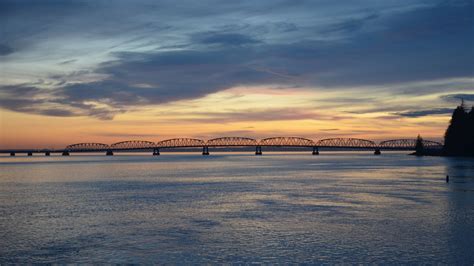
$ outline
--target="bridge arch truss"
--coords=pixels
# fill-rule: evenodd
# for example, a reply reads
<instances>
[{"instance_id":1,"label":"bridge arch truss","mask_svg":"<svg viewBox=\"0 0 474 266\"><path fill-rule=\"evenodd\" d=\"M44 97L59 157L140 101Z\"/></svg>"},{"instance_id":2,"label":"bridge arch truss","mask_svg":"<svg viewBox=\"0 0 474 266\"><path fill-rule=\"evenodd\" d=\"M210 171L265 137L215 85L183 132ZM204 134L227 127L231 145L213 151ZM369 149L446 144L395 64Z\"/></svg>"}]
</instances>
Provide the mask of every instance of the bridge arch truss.
<instances>
[{"instance_id":1,"label":"bridge arch truss","mask_svg":"<svg viewBox=\"0 0 474 266\"><path fill-rule=\"evenodd\" d=\"M311 147L315 146L315 144L312 140L304 138L298 137L272 137L270 138L266 138L259 141L258 144L260 146L283 146L302 147Z\"/></svg>"},{"instance_id":2,"label":"bridge arch truss","mask_svg":"<svg viewBox=\"0 0 474 266\"><path fill-rule=\"evenodd\" d=\"M218 138L207 140L206 145L211 147L228 146L226 147L233 146L256 146L257 144L257 140L251 138L241 137L220 137L222 138Z\"/></svg>"},{"instance_id":3,"label":"bridge arch truss","mask_svg":"<svg viewBox=\"0 0 474 266\"><path fill-rule=\"evenodd\" d=\"M171 139L163 140L161 141L156 143L156 148L175 148L194 147L201 147L205 146L205 142L203 140L191 138L173 138L175 139Z\"/></svg>"},{"instance_id":4,"label":"bridge arch truss","mask_svg":"<svg viewBox=\"0 0 474 266\"><path fill-rule=\"evenodd\" d=\"M316 144L316 146L321 147L347 148L376 148L377 146L378 145L374 142L370 140L354 138L330 138L326 139L323 139L319 140Z\"/></svg>"},{"instance_id":5,"label":"bridge arch truss","mask_svg":"<svg viewBox=\"0 0 474 266\"><path fill-rule=\"evenodd\" d=\"M156 147L155 143L150 141L136 140L132 140L128 141L124 141L115 143L111 145L110 146L111 149L116 150L129 150L148 149L152 149Z\"/></svg>"},{"instance_id":6,"label":"bridge arch truss","mask_svg":"<svg viewBox=\"0 0 474 266\"><path fill-rule=\"evenodd\" d=\"M65 150L72 152L74 151L79 152L96 151L100 151L109 150L110 148L110 146L106 144L100 143L75 143L77 144L72 144L67 146Z\"/></svg>"},{"instance_id":7,"label":"bridge arch truss","mask_svg":"<svg viewBox=\"0 0 474 266\"><path fill-rule=\"evenodd\" d=\"M396 139L394 140L388 140L380 142L379 147L385 149L401 149L414 150L416 145L416 139ZM427 140L422 141L424 149L425 148L432 149L441 149L443 146L443 144L439 142Z\"/></svg>"}]
</instances>

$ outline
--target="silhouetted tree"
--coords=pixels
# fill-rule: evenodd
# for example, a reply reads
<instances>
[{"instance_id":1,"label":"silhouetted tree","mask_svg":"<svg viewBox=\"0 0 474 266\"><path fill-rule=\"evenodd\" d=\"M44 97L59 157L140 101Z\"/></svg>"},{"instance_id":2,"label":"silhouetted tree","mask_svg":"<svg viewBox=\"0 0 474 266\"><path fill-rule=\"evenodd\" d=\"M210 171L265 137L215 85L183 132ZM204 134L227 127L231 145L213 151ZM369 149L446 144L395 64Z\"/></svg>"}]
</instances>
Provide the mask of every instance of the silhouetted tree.
<instances>
[{"instance_id":1,"label":"silhouetted tree","mask_svg":"<svg viewBox=\"0 0 474 266\"><path fill-rule=\"evenodd\" d=\"M445 140L444 151L446 155L459 156L474 155L474 109L473 107L469 113L465 110L464 102L454 110L450 123L446 131L445 136Z\"/></svg>"},{"instance_id":2,"label":"silhouetted tree","mask_svg":"<svg viewBox=\"0 0 474 266\"><path fill-rule=\"evenodd\" d=\"M468 135L467 141L468 153L469 155L474 156L474 106L472 106L470 111L468 115L468 121L469 119L468 126L468 131L467 135Z\"/></svg>"},{"instance_id":3,"label":"silhouetted tree","mask_svg":"<svg viewBox=\"0 0 474 266\"><path fill-rule=\"evenodd\" d=\"M421 136L419 134L416 140L415 151L416 156L417 155L423 155L424 149L423 140Z\"/></svg>"}]
</instances>

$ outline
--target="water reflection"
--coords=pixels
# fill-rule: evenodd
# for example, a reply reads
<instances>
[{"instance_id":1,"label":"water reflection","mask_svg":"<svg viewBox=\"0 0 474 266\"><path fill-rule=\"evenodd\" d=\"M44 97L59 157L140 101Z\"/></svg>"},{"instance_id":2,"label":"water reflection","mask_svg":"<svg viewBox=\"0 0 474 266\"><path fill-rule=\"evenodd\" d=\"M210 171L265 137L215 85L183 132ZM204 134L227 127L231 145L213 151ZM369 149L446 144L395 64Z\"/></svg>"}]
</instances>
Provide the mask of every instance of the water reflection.
<instances>
[{"instance_id":1,"label":"water reflection","mask_svg":"<svg viewBox=\"0 0 474 266\"><path fill-rule=\"evenodd\" d=\"M224 154L206 157L194 154L163 154L158 157L144 156L88 156L17 158L0 158L0 224L2 241L0 241L0 262L97 262L137 263L276 262L396 262L409 263L430 262L471 264L474 260L468 250L473 242L473 187L474 165L472 160L430 157L416 158L399 153L388 153L378 157L368 153L329 153L314 157L307 154L267 154L258 157L247 154ZM444 177L448 172L453 178L449 184L445 184Z\"/></svg>"},{"instance_id":2,"label":"water reflection","mask_svg":"<svg viewBox=\"0 0 474 266\"><path fill-rule=\"evenodd\" d=\"M463 158L445 158L445 164L446 174L450 176L449 180L448 207L446 215L447 238L449 243L449 247L447 247L454 256L464 257L468 257L467 264L474 262L474 256L472 252L472 248L474 241L474 232L470 227L474 222L474 163L471 159Z\"/></svg>"}]
</instances>

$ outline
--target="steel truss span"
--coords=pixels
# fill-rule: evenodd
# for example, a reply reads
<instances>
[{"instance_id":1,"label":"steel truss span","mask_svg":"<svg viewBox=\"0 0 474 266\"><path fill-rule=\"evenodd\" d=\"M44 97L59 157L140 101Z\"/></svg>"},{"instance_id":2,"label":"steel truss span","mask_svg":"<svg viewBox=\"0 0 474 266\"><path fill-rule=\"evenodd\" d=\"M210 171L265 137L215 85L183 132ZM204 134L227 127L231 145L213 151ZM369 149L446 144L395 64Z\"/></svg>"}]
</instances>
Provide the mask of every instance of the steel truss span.
<instances>
[{"instance_id":1,"label":"steel truss span","mask_svg":"<svg viewBox=\"0 0 474 266\"><path fill-rule=\"evenodd\" d=\"M396 139L394 140L389 140L380 142L379 146L380 148L389 149L415 149L417 139ZM423 143L423 147L427 148L431 148L440 149L443 147L443 143L427 140L423 140L422 143Z\"/></svg>"},{"instance_id":2,"label":"steel truss span","mask_svg":"<svg viewBox=\"0 0 474 266\"><path fill-rule=\"evenodd\" d=\"M203 140L190 138L176 138L172 139L169 139L158 142L156 145L157 148L174 148L193 147L201 147L205 146L205 142Z\"/></svg>"},{"instance_id":3,"label":"steel truss span","mask_svg":"<svg viewBox=\"0 0 474 266\"><path fill-rule=\"evenodd\" d=\"M67 146L65 150L70 151L82 152L91 151L98 151L109 150L110 148L110 146L106 144L100 143L78 143L76 144L72 144Z\"/></svg>"},{"instance_id":4,"label":"steel truss span","mask_svg":"<svg viewBox=\"0 0 474 266\"><path fill-rule=\"evenodd\" d=\"M261 147L269 146L280 147L313 147L313 149L322 148L337 148L360 149L373 149L378 150L382 149L403 150L414 150L416 145L416 139L398 139L382 141L378 144L370 140L354 138L332 138L322 139L317 142L309 139L298 137L274 137L257 140L252 138L240 137L222 137L211 139L207 141L199 139L189 138L176 138L164 140L155 143L150 141L138 140L133 140L118 142L111 145L100 143L80 143L68 145L65 149L59 151L70 152L111 151L152 150L158 154L160 148L174 148L201 147L205 149L209 147L254 146L261 152ZM443 143L428 140L423 140L423 146L428 149L442 149ZM30 150L30 152L38 152L38 150ZM6 151L14 153L16 151ZM23 152L19 150L16 152Z\"/></svg>"},{"instance_id":5,"label":"steel truss span","mask_svg":"<svg viewBox=\"0 0 474 266\"><path fill-rule=\"evenodd\" d=\"M329 139L325 139L319 140L316 144L316 146L321 147L347 148L373 148L378 147L376 143L372 141L364 139L352 138L327 138Z\"/></svg>"},{"instance_id":6,"label":"steel truss span","mask_svg":"<svg viewBox=\"0 0 474 266\"><path fill-rule=\"evenodd\" d=\"M270 138L266 138L261 140L258 143L259 146L279 146L298 147L311 147L315 146L315 144L312 140L304 138L296 137L272 137Z\"/></svg>"},{"instance_id":7,"label":"steel truss span","mask_svg":"<svg viewBox=\"0 0 474 266\"><path fill-rule=\"evenodd\" d=\"M222 138L217 138L208 140L206 143L207 146L212 147L227 146L225 147L234 146L257 146L257 140L251 138L239 137L220 137Z\"/></svg>"},{"instance_id":8,"label":"steel truss span","mask_svg":"<svg viewBox=\"0 0 474 266\"><path fill-rule=\"evenodd\" d=\"M128 150L147 149L152 149L156 146L154 142L138 140L132 140L128 141L124 141L116 143L110 145L110 148L114 150Z\"/></svg>"}]
</instances>

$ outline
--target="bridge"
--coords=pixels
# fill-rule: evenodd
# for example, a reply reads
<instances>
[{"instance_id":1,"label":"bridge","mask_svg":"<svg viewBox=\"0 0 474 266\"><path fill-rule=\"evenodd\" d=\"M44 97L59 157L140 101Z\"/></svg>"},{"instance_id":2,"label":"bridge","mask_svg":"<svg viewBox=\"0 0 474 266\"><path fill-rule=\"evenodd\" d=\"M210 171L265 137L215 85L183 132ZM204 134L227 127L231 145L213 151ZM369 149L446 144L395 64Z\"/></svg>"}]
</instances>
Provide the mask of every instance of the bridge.
<instances>
[{"instance_id":1,"label":"bridge","mask_svg":"<svg viewBox=\"0 0 474 266\"><path fill-rule=\"evenodd\" d=\"M416 139L398 139L382 141L378 143L370 140L354 138L328 138L315 141L310 139L298 137L271 137L258 140L257 139L242 137L222 137L206 140L191 138L179 138L167 139L156 142L141 140L131 140L123 141L111 144L97 143L79 143L68 145L64 149L52 150L46 149L0 150L0 153L9 153L12 157L19 153L26 153L29 157L36 153L44 153L47 157L52 153L59 153L64 156L68 156L72 153L97 152L105 152L105 154L110 156L117 152L127 152L138 151L147 152L151 151L154 156L160 155L160 150L169 149L196 148L202 148L202 155L210 155L209 148L214 148L225 147L229 148L236 147L255 147L255 155L262 155L262 148L275 147L295 147L312 149L312 155L319 155L319 148L330 149L355 150L373 150L376 155L381 154L381 150L415 150ZM443 149L443 144L439 142L427 140L423 140L423 146L427 149Z\"/></svg>"}]
</instances>

